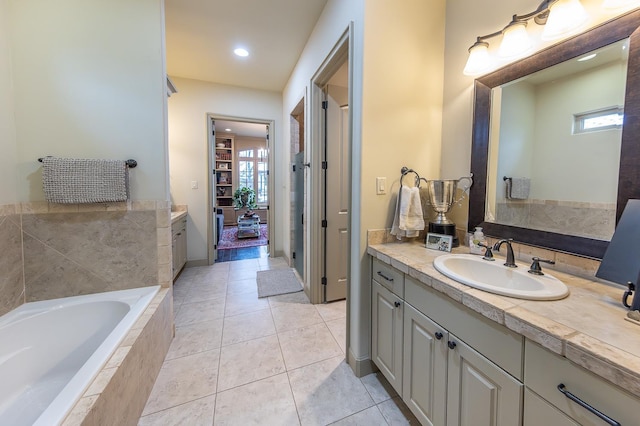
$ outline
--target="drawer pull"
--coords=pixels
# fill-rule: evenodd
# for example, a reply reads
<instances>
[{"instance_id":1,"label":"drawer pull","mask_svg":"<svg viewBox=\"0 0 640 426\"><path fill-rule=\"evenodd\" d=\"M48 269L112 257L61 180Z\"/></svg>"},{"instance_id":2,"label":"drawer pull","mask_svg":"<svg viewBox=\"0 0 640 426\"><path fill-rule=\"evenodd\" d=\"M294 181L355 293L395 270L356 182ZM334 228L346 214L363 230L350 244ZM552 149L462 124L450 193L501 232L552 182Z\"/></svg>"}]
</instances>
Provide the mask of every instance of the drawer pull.
<instances>
[{"instance_id":1,"label":"drawer pull","mask_svg":"<svg viewBox=\"0 0 640 426\"><path fill-rule=\"evenodd\" d=\"M566 386L562 383L557 386L559 391L572 401L584 408L602 420L606 423L613 426L621 426L621 424L598 410L582 400L570 392L566 390Z\"/></svg>"},{"instance_id":2,"label":"drawer pull","mask_svg":"<svg viewBox=\"0 0 640 426\"><path fill-rule=\"evenodd\" d=\"M392 278L390 278L386 276L380 271L378 271L377 274L379 276L386 280L387 281L392 282L395 280Z\"/></svg>"},{"instance_id":3,"label":"drawer pull","mask_svg":"<svg viewBox=\"0 0 640 426\"><path fill-rule=\"evenodd\" d=\"M394 305L396 308L401 306L401 302L396 301L395 300Z\"/></svg>"},{"instance_id":4,"label":"drawer pull","mask_svg":"<svg viewBox=\"0 0 640 426\"><path fill-rule=\"evenodd\" d=\"M436 332L434 335L437 340L441 340L443 336L443 333L439 332Z\"/></svg>"},{"instance_id":5,"label":"drawer pull","mask_svg":"<svg viewBox=\"0 0 640 426\"><path fill-rule=\"evenodd\" d=\"M448 347L451 349L455 349L456 345L457 346L456 342L452 341L448 341Z\"/></svg>"}]
</instances>

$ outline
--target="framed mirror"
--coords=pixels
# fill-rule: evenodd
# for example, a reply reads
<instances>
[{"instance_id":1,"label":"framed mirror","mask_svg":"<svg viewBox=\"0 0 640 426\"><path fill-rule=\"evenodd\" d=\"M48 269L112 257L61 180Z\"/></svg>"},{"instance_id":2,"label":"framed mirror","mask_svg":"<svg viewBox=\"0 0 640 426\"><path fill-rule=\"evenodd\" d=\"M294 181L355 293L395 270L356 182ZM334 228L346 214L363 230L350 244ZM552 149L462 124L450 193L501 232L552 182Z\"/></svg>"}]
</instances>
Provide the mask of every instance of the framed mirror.
<instances>
[{"instance_id":1,"label":"framed mirror","mask_svg":"<svg viewBox=\"0 0 640 426\"><path fill-rule=\"evenodd\" d=\"M475 99L473 125L471 170L474 176L474 184L470 189L468 230L481 225L488 236L513 239L517 242L598 259L603 258L613 226L620 217L628 199L640 198L640 10L636 10L477 79L475 83ZM580 118L587 118L602 111L601 107L592 108L585 104L575 107L570 118L564 118L563 126L569 129L559 130L548 124L558 113L549 114L550 107L540 108L545 114L531 112L522 114L523 105L539 102L517 97L523 91L514 89L516 82L539 79L531 76L543 70L569 67L571 62L599 49L612 52L616 42L625 46L626 73L616 61L611 67L618 67L618 79L627 81L618 98L624 103L619 106L615 96L604 103L623 112L624 118L621 130L609 128L601 131L618 136L611 142L595 142L597 149L590 151L574 142L589 139L575 133L580 131ZM574 221L558 220L546 215L553 210L566 217L569 210L579 215L598 215L588 210L592 206L599 208L601 204L610 209L609 225L601 218L598 226L586 221L582 229L571 229ZM527 160L526 164L516 159L513 143L518 133L526 139L536 128L545 130L541 138L548 147L517 147L519 154ZM515 121L506 114L517 110L532 123L502 128L502 123ZM527 190L510 200L508 189L513 189L512 182ZM609 188L608 192L594 189L600 182ZM497 102L502 99L512 102L501 109ZM532 160L536 155L537 171L531 169ZM575 189L576 182L588 182L579 190ZM564 99L574 99L581 95L564 95ZM588 157L586 164L578 161L580 157ZM546 91L559 93L557 86ZM536 218L533 214L537 208L540 213ZM556 77L556 81L571 77ZM523 217L522 210L527 210L527 216ZM605 229L594 229L601 224ZM569 207L564 211L557 206Z\"/></svg>"}]
</instances>

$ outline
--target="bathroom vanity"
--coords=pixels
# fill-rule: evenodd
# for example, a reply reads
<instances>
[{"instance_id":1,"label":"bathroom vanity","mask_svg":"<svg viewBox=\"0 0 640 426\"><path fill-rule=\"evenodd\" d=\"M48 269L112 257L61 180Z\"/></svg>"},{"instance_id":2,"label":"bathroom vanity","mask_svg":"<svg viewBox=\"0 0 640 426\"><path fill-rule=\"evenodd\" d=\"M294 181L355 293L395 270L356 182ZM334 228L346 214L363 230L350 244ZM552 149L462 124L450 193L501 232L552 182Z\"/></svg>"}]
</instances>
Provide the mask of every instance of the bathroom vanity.
<instances>
[{"instance_id":1,"label":"bathroom vanity","mask_svg":"<svg viewBox=\"0 0 640 426\"><path fill-rule=\"evenodd\" d=\"M180 211L178 212L172 212L171 217L172 245L172 278L175 279L186 263L187 259L187 236L186 232L187 222L187 211Z\"/></svg>"},{"instance_id":2,"label":"bathroom vanity","mask_svg":"<svg viewBox=\"0 0 640 426\"><path fill-rule=\"evenodd\" d=\"M371 257L372 333L372 360L423 425L491 424L502 425L591 425L614 424L601 420L607 416L623 425L637 424L640 410L640 355L640 326L624 321L626 312L619 303L620 288L554 271L553 275L565 282L570 289L569 297L555 301L529 301L492 294L463 285L440 274L433 266L433 259L443 254L412 242L369 245L368 252ZM576 402L576 398L600 412L601 418Z\"/></svg>"}]
</instances>

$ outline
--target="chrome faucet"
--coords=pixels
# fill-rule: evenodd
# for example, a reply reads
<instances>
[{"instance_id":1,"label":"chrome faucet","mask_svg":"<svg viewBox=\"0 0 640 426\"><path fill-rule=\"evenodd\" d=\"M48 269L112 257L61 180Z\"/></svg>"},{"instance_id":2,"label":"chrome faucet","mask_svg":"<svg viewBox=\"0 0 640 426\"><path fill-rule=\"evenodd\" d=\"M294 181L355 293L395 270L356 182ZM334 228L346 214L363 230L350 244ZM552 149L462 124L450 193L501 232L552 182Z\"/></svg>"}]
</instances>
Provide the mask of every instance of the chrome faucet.
<instances>
[{"instance_id":1,"label":"chrome faucet","mask_svg":"<svg viewBox=\"0 0 640 426\"><path fill-rule=\"evenodd\" d=\"M500 240L494 244L493 250L498 251L503 243L506 243L507 246L506 261L503 265L512 268L516 268L515 259L512 244L513 239L504 239Z\"/></svg>"}]
</instances>

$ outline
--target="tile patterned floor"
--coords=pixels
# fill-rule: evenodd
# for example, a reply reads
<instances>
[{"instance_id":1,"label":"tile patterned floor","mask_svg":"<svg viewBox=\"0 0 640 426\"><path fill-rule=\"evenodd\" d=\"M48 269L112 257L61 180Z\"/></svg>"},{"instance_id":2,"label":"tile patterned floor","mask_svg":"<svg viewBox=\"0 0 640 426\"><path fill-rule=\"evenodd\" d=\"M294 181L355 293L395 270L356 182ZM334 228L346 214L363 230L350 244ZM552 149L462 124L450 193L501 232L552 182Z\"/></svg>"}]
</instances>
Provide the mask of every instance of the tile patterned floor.
<instances>
[{"instance_id":1,"label":"tile patterned floor","mask_svg":"<svg viewBox=\"0 0 640 426\"><path fill-rule=\"evenodd\" d=\"M311 305L303 292L258 299L255 271L288 267L282 259L271 259L264 257L219 263L212 266L185 269L174 286L174 302L176 334L138 425L269 425L405 425L418 423L386 381L378 373L357 379L345 361L345 336L346 318L344 301L323 305Z\"/></svg>"}]
</instances>

